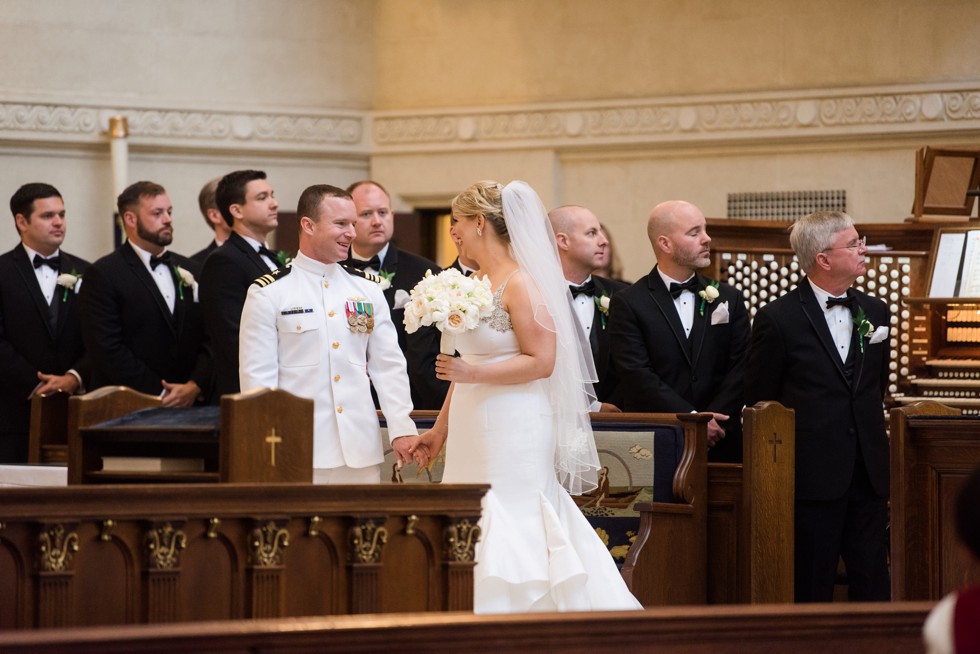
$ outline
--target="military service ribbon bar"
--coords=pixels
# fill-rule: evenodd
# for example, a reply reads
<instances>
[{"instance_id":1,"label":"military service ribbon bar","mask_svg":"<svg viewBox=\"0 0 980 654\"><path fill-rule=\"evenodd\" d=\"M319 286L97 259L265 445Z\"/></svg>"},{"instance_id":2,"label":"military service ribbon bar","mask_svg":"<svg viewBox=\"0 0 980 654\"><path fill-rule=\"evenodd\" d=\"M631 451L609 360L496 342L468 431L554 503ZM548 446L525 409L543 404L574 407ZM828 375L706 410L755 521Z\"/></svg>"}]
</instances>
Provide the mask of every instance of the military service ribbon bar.
<instances>
[{"instance_id":1,"label":"military service ribbon bar","mask_svg":"<svg viewBox=\"0 0 980 654\"><path fill-rule=\"evenodd\" d=\"M355 333L372 333L374 325L374 312L372 303L354 299L350 299L345 302L345 307L348 324L351 331Z\"/></svg>"}]
</instances>

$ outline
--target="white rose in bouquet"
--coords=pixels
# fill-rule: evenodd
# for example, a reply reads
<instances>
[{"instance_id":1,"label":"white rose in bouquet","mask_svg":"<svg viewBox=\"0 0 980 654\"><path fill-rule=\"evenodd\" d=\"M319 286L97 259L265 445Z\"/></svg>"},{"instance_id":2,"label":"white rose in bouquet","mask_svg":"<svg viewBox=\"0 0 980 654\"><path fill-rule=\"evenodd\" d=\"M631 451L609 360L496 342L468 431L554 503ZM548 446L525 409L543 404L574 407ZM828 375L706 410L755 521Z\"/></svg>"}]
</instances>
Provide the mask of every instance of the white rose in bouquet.
<instances>
[{"instance_id":1,"label":"white rose in bouquet","mask_svg":"<svg viewBox=\"0 0 980 654\"><path fill-rule=\"evenodd\" d=\"M409 300L405 307L404 325L407 333L412 333L423 326L435 325L443 334L440 350L446 354L453 354L455 350L454 340L456 335L477 327L481 319L489 314L492 308L492 295L488 278L478 279L466 276L456 269L450 268L434 276L429 270L423 279L412 289Z\"/></svg>"}]
</instances>

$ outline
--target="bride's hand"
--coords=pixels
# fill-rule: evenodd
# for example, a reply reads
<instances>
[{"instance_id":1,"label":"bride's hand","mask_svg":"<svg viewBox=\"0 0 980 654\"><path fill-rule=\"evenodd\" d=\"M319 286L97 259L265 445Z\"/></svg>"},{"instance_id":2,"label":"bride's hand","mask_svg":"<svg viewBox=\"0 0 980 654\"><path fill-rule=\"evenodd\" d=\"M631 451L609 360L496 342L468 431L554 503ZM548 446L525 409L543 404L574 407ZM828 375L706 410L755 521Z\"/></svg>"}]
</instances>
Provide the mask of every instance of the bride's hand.
<instances>
[{"instance_id":1,"label":"bride's hand","mask_svg":"<svg viewBox=\"0 0 980 654\"><path fill-rule=\"evenodd\" d=\"M475 367L465 362L462 358L439 354L436 359L435 365L436 377L441 380L447 380L452 382L473 383Z\"/></svg>"},{"instance_id":2,"label":"bride's hand","mask_svg":"<svg viewBox=\"0 0 980 654\"><path fill-rule=\"evenodd\" d=\"M438 456L448 436L446 432L435 429L431 429L422 433L409 449L408 454L418 459L420 454L427 462L419 465L427 465L429 460L435 460Z\"/></svg>"}]
</instances>

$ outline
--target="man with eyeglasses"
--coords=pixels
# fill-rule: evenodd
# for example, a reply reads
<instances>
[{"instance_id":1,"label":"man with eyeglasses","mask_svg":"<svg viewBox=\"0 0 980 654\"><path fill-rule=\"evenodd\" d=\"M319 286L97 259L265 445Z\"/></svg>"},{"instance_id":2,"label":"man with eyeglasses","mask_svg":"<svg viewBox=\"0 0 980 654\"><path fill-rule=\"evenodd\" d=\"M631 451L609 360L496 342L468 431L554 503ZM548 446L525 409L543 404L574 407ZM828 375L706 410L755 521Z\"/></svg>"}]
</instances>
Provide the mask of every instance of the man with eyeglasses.
<instances>
[{"instance_id":1,"label":"man with eyeglasses","mask_svg":"<svg viewBox=\"0 0 980 654\"><path fill-rule=\"evenodd\" d=\"M806 276L795 289L759 310L752 329L746 377L746 404L773 399L796 411L795 550L795 596L797 602L832 601L839 557L844 559L850 601L886 601L890 599L886 533L889 484L889 454L882 403L888 384L890 312L884 302L851 288L857 278L866 273L866 242L857 233L850 216L841 212L815 212L794 223L789 241Z\"/></svg>"}]
</instances>

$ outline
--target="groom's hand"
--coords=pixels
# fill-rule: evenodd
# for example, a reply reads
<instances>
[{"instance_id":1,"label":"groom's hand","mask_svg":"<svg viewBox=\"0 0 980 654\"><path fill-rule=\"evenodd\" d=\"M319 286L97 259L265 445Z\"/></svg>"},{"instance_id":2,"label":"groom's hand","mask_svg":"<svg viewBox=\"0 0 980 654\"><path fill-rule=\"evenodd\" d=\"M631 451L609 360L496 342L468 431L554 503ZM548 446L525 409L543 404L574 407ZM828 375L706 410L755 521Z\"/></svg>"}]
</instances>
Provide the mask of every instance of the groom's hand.
<instances>
[{"instance_id":1,"label":"groom's hand","mask_svg":"<svg viewBox=\"0 0 980 654\"><path fill-rule=\"evenodd\" d=\"M400 436L391 441L392 447L397 457L398 462L401 464L410 463L413 459L413 445L417 444L419 436Z\"/></svg>"}]
</instances>

